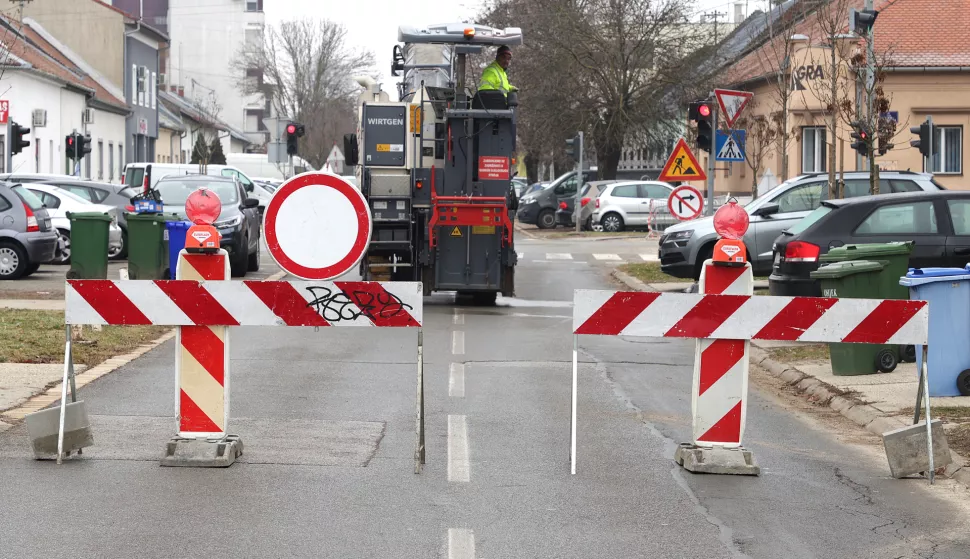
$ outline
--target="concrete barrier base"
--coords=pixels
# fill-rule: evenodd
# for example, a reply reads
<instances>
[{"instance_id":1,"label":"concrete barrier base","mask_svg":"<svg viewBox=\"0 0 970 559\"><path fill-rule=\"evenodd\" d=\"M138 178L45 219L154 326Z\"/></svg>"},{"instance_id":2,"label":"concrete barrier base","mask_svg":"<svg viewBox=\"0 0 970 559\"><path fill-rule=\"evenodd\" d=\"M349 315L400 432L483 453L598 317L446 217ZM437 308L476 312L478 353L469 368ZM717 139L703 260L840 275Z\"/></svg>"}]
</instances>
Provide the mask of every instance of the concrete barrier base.
<instances>
[{"instance_id":1,"label":"concrete barrier base","mask_svg":"<svg viewBox=\"0 0 970 559\"><path fill-rule=\"evenodd\" d=\"M920 423L886 432L882 436L892 477L897 479L929 471L929 464L926 425L925 420ZM940 419L935 419L931 423L933 442L934 467L938 469L949 465L952 461L947 439Z\"/></svg>"},{"instance_id":2,"label":"concrete barrier base","mask_svg":"<svg viewBox=\"0 0 970 559\"><path fill-rule=\"evenodd\" d=\"M36 459L57 459L58 451L58 436L61 408L57 406L24 416L26 425L34 454ZM79 401L66 404L63 448L65 457L69 457L75 451L79 454L83 448L94 445L94 441L84 401Z\"/></svg>"},{"instance_id":3,"label":"concrete barrier base","mask_svg":"<svg viewBox=\"0 0 970 559\"><path fill-rule=\"evenodd\" d=\"M730 449L721 447L705 448L696 446L691 443L681 443L675 453L675 461L686 470L695 473L703 473L737 475L760 475L760 469L751 451L741 448Z\"/></svg>"},{"instance_id":4,"label":"concrete barrier base","mask_svg":"<svg viewBox=\"0 0 970 559\"><path fill-rule=\"evenodd\" d=\"M220 467L224 468L232 465L243 452L243 443L237 435L228 435L225 439L215 440L184 439L176 437L169 441L166 446L165 455L161 461L161 466L178 467Z\"/></svg>"}]
</instances>

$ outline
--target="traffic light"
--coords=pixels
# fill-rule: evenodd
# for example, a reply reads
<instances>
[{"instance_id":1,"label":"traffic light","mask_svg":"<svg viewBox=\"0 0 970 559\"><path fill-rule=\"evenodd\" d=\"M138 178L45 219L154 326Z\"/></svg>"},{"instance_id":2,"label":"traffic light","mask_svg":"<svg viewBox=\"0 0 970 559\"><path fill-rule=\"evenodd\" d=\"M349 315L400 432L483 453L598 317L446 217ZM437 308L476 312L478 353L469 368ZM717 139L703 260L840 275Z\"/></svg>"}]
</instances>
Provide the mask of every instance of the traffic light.
<instances>
[{"instance_id":1,"label":"traffic light","mask_svg":"<svg viewBox=\"0 0 970 559\"><path fill-rule=\"evenodd\" d=\"M578 135L576 136L565 140L568 147L566 149L566 154L570 157L576 160L578 153L579 144L579 140Z\"/></svg>"},{"instance_id":2,"label":"traffic light","mask_svg":"<svg viewBox=\"0 0 970 559\"><path fill-rule=\"evenodd\" d=\"M12 154L17 154L22 153L23 149L31 145L30 141L25 139L31 128L24 127L12 121L11 125L12 139L11 148Z\"/></svg>"},{"instance_id":3,"label":"traffic light","mask_svg":"<svg viewBox=\"0 0 970 559\"><path fill-rule=\"evenodd\" d=\"M287 139L286 141L287 145L287 155L296 155L298 152L298 139L304 135L305 131L304 125L294 122L287 123L286 131Z\"/></svg>"},{"instance_id":4,"label":"traffic light","mask_svg":"<svg viewBox=\"0 0 970 559\"><path fill-rule=\"evenodd\" d=\"M77 135L77 141L76 143L78 151L78 159L82 159L88 154L92 151L91 142L91 138L90 134L81 135L79 132Z\"/></svg>"},{"instance_id":5,"label":"traffic light","mask_svg":"<svg viewBox=\"0 0 970 559\"><path fill-rule=\"evenodd\" d=\"M874 10L857 10L851 7L849 15L849 24L850 32L860 35L867 35L873 26L879 12Z\"/></svg>"},{"instance_id":6,"label":"traffic light","mask_svg":"<svg viewBox=\"0 0 970 559\"><path fill-rule=\"evenodd\" d=\"M697 123L697 145L698 149L709 152L713 151L714 140L713 117L713 105L708 102L693 102L688 107L688 119Z\"/></svg>"},{"instance_id":7,"label":"traffic light","mask_svg":"<svg viewBox=\"0 0 970 559\"><path fill-rule=\"evenodd\" d=\"M856 120L849 124L852 126L853 130L851 137L857 140L852 143L850 147L855 150L861 155L865 157L868 156L869 145L868 143L870 135L864 123Z\"/></svg>"},{"instance_id":8,"label":"traffic light","mask_svg":"<svg viewBox=\"0 0 970 559\"><path fill-rule=\"evenodd\" d=\"M67 159L72 160L77 159L77 150L76 133L72 133L65 137L65 152Z\"/></svg>"},{"instance_id":9,"label":"traffic light","mask_svg":"<svg viewBox=\"0 0 970 559\"><path fill-rule=\"evenodd\" d=\"M911 133L918 135L919 139L910 141L910 145L917 148L924 157L930 157L931 153L931 147L934 129L933 125L928 119L918 126L910 127ZM933 154L937 153L939 149L932 149Z\"/></svg>"}]
</instances>

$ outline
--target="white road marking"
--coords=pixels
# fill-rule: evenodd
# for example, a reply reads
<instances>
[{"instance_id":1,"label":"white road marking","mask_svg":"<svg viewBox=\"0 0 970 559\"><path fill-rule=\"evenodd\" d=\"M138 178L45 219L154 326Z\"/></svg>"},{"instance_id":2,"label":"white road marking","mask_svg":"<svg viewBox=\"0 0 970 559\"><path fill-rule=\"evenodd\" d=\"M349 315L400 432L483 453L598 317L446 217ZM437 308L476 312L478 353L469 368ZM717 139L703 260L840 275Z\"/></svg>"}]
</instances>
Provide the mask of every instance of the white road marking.
<instances>
[{"instance_id":1,"label":"white road marking","mask_svg":"<svg viewBox=\"0 0 970 559\"><path fill-rule=\"evenodd\" d=\"M523 252L517 252L517 255L518 259L523 259L525 255L525 253Z\"/></svg>"},{"instance_id":2,"label":"white road marking","mask_svg":"<svg viewBox=\"0 0 970 559\"><path fill-rule=\"evenodd\" d=\"M463 398L465 394L465 389L464 374L465 368L463 363L453 363L450 365L449 388L449 397Z\"/></svg>"},{"instance_id":3,"label":"white road marking","mask_svg":"<svg viewBox=\"0 0 970 559\"><path fill-rule=\"evenodd\" d=\"M465 315L456 313L453 318L453 323L456 325L463 325L464 323L464 316Z\"/></svg>"},{"instance_id":4,"label":"white road marking","mask_svg":"<svg viewBox=\"0 0 970 559\"><path fill-rule=\"evenodd\" d=\"M470 482L469 448L466 416L462 415L448 415L448 482Z\"/></svg>"},{"instance_id":5,"label":"white road marking","mask_svg":"<svg viewBox=\"0 0 970 559\"><path fill-rule=\"evenodd\" d=\"M580 265L588 265L588 262L580 261L573 261L565 262L561 261L543 260L535 260L530 263L555 263L560 264L564 263Z\"/></svg>"},{"instance_id":6,"label":"white road marking","mask_svg":"<svg viewBox=\"0 0 970 559\"><path fill-rule=\"evenodd\" d=\"M593 256L596 260L607 261L623 261L617 254L593 254Z\"/></svg>"},{"instance_id":7,"label":"white road marking","mask_svg":"<svg viewBox=\"0 0 970 559\"><path fill-rule=\"evenodd\" d=\"M650 262L658 262L659 260L658 256L655 254L639 254L640 258L645 261Z\"/></svg>"},{"instance_id":8,"label":"white road marking","mask_svg":"<svg viewBox=\"0 0 970 559\"><path fill-rule=\"evenodd\" d=\"M573 256L568 253L546 253L546 260L573 260Z\"/></svg>"},{"instance_id":9,"label":"white road marking","mask_svg":"<svg viewBox=\"0 0 970 559\"><path fill-rule=\"evenodd\" d=\"M451 528L448 532L448 559L475 559L475 548L474 535L473 531L469 529Z\"/></svg>"},{"instance_id":10,"label":"white road marking","mask_svg":"<svg viewBox=\"0 0 970 559\"><path fill-rule=\"evenodd\" d=\"M459 355L464 354L464 331L454 331L453 336L452 351L454 355Z\"/></svg>"}]
</instances>

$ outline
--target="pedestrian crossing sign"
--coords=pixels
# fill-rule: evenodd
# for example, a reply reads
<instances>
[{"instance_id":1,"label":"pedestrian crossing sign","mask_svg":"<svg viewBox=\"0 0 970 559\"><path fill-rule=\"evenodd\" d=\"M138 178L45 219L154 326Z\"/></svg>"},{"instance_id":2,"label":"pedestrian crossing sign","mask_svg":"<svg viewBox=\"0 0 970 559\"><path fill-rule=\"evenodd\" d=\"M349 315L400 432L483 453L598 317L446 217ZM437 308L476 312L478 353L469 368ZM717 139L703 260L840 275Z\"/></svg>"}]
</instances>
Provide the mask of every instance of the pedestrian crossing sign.
<instances>
[{"instance_id":1,"label":"pedestrian crossing sign","mask_svg":"<svg viewBox=\"0 0 970 559\"><path fill-rule=\"evenodd\" d=\"M662 181L689 181L706 180L707 176L691 151L683 137L681 137L671 153L658 179Z\"/></svg>"},{"instance_id":2,"label":"pedestrian crossing sign","mask_svg":"<svg viewBox=\"0 0 970 559\"><path fill-rule=\"evenodd\" d=\"M716 161L745 162L745 150L746 130L733 130L729 132L717 131L715 141Z\"/></svg>"}]
</instances>

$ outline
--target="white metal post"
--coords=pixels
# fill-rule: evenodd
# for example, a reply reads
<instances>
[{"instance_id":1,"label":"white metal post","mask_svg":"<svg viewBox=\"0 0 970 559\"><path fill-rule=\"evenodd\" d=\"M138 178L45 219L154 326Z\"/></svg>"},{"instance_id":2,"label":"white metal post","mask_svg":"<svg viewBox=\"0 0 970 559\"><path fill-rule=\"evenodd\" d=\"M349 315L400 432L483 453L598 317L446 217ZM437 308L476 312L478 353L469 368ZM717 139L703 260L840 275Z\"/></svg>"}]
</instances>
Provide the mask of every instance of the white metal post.
<instances>
[{"instance_id":1,"label":"white metal post","mask_svg":"<svg viewBox=\"0 0 970 559\"><path fill-rule=\"evenodd\" d=\"M575 476L576 470L577 436L577 403L578 381L578 335L574 335L574 344L572 356L573 361L572 376L572 393L571 416L571 474Z\"/></svg>"},{"instance_id":2,"label":"white metal post","mask_svg":"<svg viewBox=\"0 0 970 559\"><path fill-rule=\"evenodd\" d=\"M927 444L929 467L928 478L931 485L934 483L935 471L935 463L933 451L933 444L931 419L930 400L928 381L928 367L927 363L928 355L928 345L923 346L922 373L923 390L925 401L927 440Z\"/></svg>"}]
</instances>

